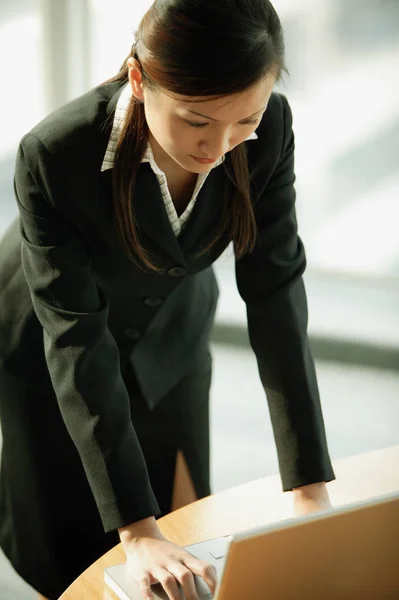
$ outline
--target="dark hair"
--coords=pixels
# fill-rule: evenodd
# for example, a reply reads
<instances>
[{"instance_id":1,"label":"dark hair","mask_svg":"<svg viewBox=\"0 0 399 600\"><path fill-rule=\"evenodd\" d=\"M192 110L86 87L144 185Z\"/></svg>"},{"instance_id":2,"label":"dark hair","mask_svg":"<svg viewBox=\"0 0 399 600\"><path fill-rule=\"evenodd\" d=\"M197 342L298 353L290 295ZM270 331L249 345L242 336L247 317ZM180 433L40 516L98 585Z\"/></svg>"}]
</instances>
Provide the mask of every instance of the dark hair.
<instances>
[{"instance_id":1,"label":"dark hair","mask_svg":"<svg viewBox=\"0 0 399 600\"><path fill-rule=\"evenodd\" d=\"M154 92L162 88L164 93L192 96L219 98L245 91L256 85L271 71L280 80L283 72L288 73L285 63L284 36L278 15L269 0L156 0L142 19L135 34L136 41L116 76L104 83L129 81L127 59L134 56L140 65L144 87ZM148 126L146 122L143 103L132 95L125 123L117 146L113 171L113 209L117 233L127 255L135 263L153 270L159 270L139 240L132 201L137 173L148 143ZM224 234L233 240L235 253L238 258L254 248L256 237L256 224L250 196L250 185L246 146L243 142L228 153L223 164L226 172L226 188L213 240L201 253L206 251Z\"/></svg>"}]
</instances>

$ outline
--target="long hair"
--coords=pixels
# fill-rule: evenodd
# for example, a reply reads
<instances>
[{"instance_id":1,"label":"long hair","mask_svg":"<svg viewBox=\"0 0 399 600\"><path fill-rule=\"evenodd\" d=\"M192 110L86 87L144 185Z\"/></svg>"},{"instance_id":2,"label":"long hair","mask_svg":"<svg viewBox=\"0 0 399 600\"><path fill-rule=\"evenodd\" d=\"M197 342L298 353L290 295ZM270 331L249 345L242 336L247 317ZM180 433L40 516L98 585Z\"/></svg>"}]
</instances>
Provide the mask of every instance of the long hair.
<instances>
[{"instance_id":1,"label":"long hair","mask_svg":"<svg viewBox=\"0 0 399 600\"><path fill-rule=\"evenodd\" d=\"M219 98L245 91L259 83L271 71L279 82L286 69L283 31L278 15L269 0L156 0L141 21L135 33L136 40L116 76L104 83L129 82L127 59L134 57L140 66L144 88L156 93L161 88L168 93L180 95ZM116 150L113 172L113 205L114 221L118 236L127 255L135 264L154 271L158 270L148 251L141 244L135 219L133 198L137 174L148 143L149 134L143 103L132 95L125 122ZM224 234L232 241L237 259L252 250L256 239L256 224L250 196L250 181L246 145L242 143L229 152L223 164L226 175L225 192L212 242L202 252L206 251Z\"/></svg>"}]
</instances>

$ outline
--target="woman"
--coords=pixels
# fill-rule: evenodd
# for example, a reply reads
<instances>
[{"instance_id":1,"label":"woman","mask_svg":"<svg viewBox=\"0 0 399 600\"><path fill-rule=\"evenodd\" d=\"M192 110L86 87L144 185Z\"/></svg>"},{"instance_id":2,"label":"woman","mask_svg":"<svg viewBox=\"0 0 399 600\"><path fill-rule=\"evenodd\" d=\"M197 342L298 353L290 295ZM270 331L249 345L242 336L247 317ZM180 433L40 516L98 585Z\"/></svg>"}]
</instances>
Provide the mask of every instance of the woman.
<instances>
[{"instance_id":1,"label":"woman","mask_svg":"<svg viewBox=\"0 0 399 600\"><path fill-rule=\"evenodd\" d=\"M295 225L292 115L286 98L272 91L285 69L283 35L277 15L268 0L157 0L141 21L134 46L118 75L51 114L24 136L17 151L15 192L20 214L3 237L0 249L1 329L0 414L4 436L0 492L0 543L18 573L44 596L55 599L90 564L121 539L132 574L141 586L143 598L150 598L150 584L160 580L171 600L177 600L180 582L188 600L195 599L194 574L202 576L213 591L216 579L212 568L161 537L155 518L186 502L210 494L208 405L211 370L209 338L219 293L211 265L232 240L235 248L238 289L247 306L249 334L269 403L284 490L293 490L296 515L329 505L325 482L334 478L328 452L314 368L307 337L307 304L302 279L306 256Z\"/></svg>"}]
</instances>

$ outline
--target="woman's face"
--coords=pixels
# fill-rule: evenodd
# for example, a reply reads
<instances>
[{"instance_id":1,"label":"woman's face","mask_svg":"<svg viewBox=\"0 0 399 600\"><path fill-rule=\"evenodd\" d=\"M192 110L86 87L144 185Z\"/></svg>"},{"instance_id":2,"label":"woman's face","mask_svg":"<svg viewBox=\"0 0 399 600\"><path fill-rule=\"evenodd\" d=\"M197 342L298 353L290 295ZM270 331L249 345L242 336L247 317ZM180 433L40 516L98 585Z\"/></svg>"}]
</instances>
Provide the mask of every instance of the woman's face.
<instances>
[{"instance_id":1,"label":"woman's face","mask_svg":"<svg viewBox=\"0 0 399 600\"><path fill-rule=\"evenodd\" d=\"M213 164L200 164L192 157L218 159L248 138L257 128L265 111L275 83L275 76L270 73L265 79L247 91L214 100L205 99L200 102L192 102L201 99L174 95L173 98L161 91L156 93L143 88L138 63L133 59L128 59L129 77L133 93L137 98L144 101L145 113L150 133L150 141L156 162L160 169L179 170L195 173L205 173L212 169ZM192 114L191 110L201 114Z\"/></svg>"}]
</instances>

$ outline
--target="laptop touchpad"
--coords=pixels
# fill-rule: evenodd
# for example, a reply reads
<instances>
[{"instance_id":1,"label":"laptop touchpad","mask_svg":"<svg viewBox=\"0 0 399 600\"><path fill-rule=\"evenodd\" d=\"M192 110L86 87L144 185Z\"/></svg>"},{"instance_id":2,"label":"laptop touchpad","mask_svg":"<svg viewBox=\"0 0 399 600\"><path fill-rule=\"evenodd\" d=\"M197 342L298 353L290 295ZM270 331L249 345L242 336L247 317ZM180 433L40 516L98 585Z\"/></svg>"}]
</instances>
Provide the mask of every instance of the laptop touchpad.
<instances>
[{"instance_id":1,"label":"laptop touchpad","mask_svg":"<svg viewBox=\"0 0 399 600\"><path fill-rule=\"evenodd\" d=\"M230 539L230 535L229 537L222 537L211 541L209 551L213 558L218 559L223 558L226 554Z\"/></svg>"}]
</instances>

